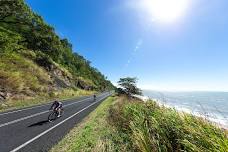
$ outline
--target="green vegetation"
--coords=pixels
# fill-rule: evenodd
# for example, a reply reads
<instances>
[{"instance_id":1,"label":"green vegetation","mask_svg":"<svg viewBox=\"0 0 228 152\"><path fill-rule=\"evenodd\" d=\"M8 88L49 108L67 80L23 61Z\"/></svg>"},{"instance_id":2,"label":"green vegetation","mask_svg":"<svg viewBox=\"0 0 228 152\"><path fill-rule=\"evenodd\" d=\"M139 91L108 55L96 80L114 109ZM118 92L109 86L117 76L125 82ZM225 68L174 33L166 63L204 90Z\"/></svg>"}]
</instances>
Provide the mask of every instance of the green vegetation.
<instances>
[{"instance_id":1,"label":"green vegetation","mask_svg":"<svg viewBox=\"0 0 228 152\"><path fill-rule=\"evenodd\" d=\"M120 78L119 82L118 80L118 85L122 88L118 88L117 92L120 94L125 94L130 97L132 95L141 95L142 93L142 92L137 86L137 78L135 77L128 77L124 78Z\"/></svg>"},{"instance_id":2,"label":"green vegetation","mask_svg":"<svg viewBox=\"0 0 228 152\"><path fill-rule=\"evenodd\" d=\"M86 95L90 95L94 93L94 91L89 91L75 88L55 89L54 87L54 83L47 71L43 68L34 63L33 61L28 59L17 53L13 53L9 54L3 54L0 58L0 88L4 88L4 91L7 92L6 96L13 96L6 101L8 102L0 102L0 111L4 111L6 110L25 107L48 102L49 101L56 98L61 99L76 97Z\"/></svg>"},{"instance_id":3,"label":"green vegetation","mask_svg":"<svg viewBox=\"0 0 228 152\"><path fill-rule=\"evenodd\" d=\"M112 87L112 84L106 80L105 76L101 74L98 70L90 66L90 62L72 50L72 46L67 39L62 39L55 33L54 28L48 25L43 21L42 17L32 12L32 10L25 4L23 0L12 0L8 1L0 1L0 7L1 5L0 14L0 52L19 52L19 53L23 50L32 50L37 56L33 60L38 64L50 70L52 62L58 63L68 70L76 77L82 77L86 80L91 80L94 85L94 89L104 89L108 87Z\"/></svg>"},{"instance_id":4,"label":"green vegetation","mask_svg":"<svg viewBox=\"0 0 228 152\"><path fill-rule=\"evenodd\" d=\"M46 92L48 89L48 84L49 86L52 82L50 77L44 69L38 66L33 62L32 61L25 58L20 55L15 53L10 53L12 54L5 54L1 56L0 57L0 86L7 92L18 94L22 93L26 95L31 93L38 92Z\"/></svg>"},{"instance_id":5,"label":"green vegetation","mask_svg":"<svg viewBox=\"0 0 228 152\"><path fill-rule=\"evenodd\" d=\"M160 152L186 151L191 152L228 152L228 139L226 133L211 123L204 119L197 117L184 113L180 113L172 109L158 106L155 102L152 101L145 103L138 101L133 101L129 102L127 98L123 98L121 103L119 102L113 106L110 110L109 121L111 125L115 126L118 133L123 142L123 143L120 143L120 147L124 144L126 147L126 151Z\"/></svg>"},{"instance_id":6,"label":"green vegetation","mask_svg":"<svg viewBox=\"0 0 228 152\"><path fill-rule=\"evenodd\" d=\"M110 106L113 105L117 98L113 97L109 97L108 99L104 101L101 105L99 105L97 109L90 114L87 118L76 127L70 131L70 133L57 145L51 149L51 152L68 152L89 151L109 151L113 148L110 146L105 148L105 144L103 142L105 139L107 143L108 141L109 136L113 135L112 134L112 127L108 124L106 120Z\"/></svg>"},{"instance_id":7,"label":"green vegetation","mask_svg":"<svg viewBox=\"0 0 228 152\"><path fill-rule=\"evenodd\" d=\"M7 0L3 1L0 1L0 101L5 101L0 103L0 107L3 109L6 107L15 107L20 101L27 102L24 100L39 101L45 97L45 100L50 98L55 97L56 92L62 92L62 95L65 96L63 92L70 94L78 94L79 90L98 91L102 91L111 89L114 87L109 80L95 68L91 66L89 61L84 58L80 55L73 51L72 46L67 39L59 37L55 32L54 28L45 23L41 16L35 13L25 4L24 0ZM13 104L12 105L13 101L18 101Z\"/></svg>"}]
</instances>

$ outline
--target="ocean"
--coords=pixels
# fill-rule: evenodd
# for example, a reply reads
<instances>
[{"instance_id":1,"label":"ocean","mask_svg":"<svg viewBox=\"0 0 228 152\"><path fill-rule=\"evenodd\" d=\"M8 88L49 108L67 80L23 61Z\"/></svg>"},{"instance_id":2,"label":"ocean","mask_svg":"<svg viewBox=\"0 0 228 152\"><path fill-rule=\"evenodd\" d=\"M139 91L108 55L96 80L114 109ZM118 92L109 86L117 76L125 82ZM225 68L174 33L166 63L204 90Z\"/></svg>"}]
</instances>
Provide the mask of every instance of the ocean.
<instances>
[{"instance_id":1,"label":"ocean","mask_svg":"<svg viewBox=\"0 0 228 152\"><path fill-rule=\"evenodd\" d=\"M212 121L226 128L228 128L228 92L167 92L151 91L145 90L144 89L143 94L151 99L157 100L156 101L160 104L164 104L165 106L172 107L180 111L182 111L193 114L194 115L204 117L211 121Z\"/></svg>"}]
</instances>

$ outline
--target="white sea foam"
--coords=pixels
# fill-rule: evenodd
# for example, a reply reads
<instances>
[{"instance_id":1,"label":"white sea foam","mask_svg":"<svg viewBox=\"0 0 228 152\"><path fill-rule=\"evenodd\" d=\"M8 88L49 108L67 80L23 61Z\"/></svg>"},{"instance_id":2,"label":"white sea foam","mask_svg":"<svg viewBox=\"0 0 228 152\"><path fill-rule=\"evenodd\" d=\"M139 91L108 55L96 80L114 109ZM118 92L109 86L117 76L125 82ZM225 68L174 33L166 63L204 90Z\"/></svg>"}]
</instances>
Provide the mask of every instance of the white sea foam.
<instances>
[{"instance_id":1,"label":"white sea foam","mask_svg":"<svg viewBox=\"0 0 228 152\"><path fill-rule=\"evenodd\" d=\"M215 125L219 125L218 126L223 128L228 129L228 121L227 117L223 115L218 112L204 111L195 110L190 107L189 107L182 105L178 105L172 104L168 102L164 102L158 99L155 99L151 98L153 101L157 102L160 106L164 106L168 108L173 108L177 110L177 111L184 112L190 114L207 119L207 120L213 122L211 123L215 123ZM201 105L196 105L197 107L201 107Z\"/></svg>"}]
</instances>

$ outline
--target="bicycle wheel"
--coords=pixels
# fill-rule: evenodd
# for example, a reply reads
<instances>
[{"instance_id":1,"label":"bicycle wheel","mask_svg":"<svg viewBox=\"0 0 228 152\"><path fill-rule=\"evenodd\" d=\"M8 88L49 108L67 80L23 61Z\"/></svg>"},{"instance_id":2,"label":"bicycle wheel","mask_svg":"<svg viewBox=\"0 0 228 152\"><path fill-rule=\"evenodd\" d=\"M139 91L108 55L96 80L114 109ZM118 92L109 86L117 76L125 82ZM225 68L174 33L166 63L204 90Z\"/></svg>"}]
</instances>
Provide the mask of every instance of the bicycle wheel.
<instances>
[{"instance_id":1,"label":"bicycle wheel","mask_svg":"<svg viewBox=\"0 0 228 152\"><path fill-rule=\"evenodd\" d=\"M50 114L48 117L48 120L51 121L55 120L57 117L57 113L54 111L51 113Z\"/></svg>"}]
</instances>

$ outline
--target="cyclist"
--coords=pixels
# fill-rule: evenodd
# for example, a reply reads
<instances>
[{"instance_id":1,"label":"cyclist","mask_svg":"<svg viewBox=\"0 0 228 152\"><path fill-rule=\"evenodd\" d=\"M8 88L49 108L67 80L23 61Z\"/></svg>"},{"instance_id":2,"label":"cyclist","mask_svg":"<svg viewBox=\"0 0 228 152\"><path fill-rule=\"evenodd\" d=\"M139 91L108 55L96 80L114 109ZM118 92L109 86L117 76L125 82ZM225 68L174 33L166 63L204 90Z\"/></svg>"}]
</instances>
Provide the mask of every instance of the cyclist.
<instances>
[{"instance_id":1,"label":"cyclist","mask_svg":"<svg viewBox=\"0 0 228 152\"><path fill-rule=\"evenodd\" d=\"M96 95L95 94L93 96L95 102L96 98Z\"/></svg>"},{"instance_id":2,"label":"cyclist","mask_svg":"<svg viewBox=\"0 0 228 152\"><path fill-rule=\"evenodd\" d=\"M55 100L52 105L50 109L51 110L57 111L58 112L58 116L56 117L58 117L62 116L60 115L62 107L62 103L56 100Z\"/></svg>"}]
</instances>

